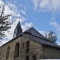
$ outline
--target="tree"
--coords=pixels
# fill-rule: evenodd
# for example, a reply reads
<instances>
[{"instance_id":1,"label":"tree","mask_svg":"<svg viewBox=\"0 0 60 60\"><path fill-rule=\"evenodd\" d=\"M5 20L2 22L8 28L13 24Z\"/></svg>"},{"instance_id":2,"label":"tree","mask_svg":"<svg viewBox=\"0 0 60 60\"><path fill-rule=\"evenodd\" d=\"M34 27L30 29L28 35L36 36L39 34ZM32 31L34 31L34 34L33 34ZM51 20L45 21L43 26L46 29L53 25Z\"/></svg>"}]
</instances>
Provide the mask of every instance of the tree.
<instances>
[{"instance_id":1,"label":"tree","mask_svg":"<svg viewBox=\"0 0 60 60\"><path fill-rule=\"evenodd\" d=\"M6 36L4 33L5 31L9 29L11 24L8 19L10 15L4 15L4 8L5 10L4 6L4 4L2 8L2 6L0 6L2 9L2 11L0 11L0 39L2 39L2 37Z\"/></svg>"},{"instance_id":2,"label":"tree","mask_svg":"<svg viewBox=\"0 0 60 60\"><path fill-rule=\"evenodd\" d=\"M46 36L48 39L50 41L54 43L55 43L57 39L57 35L52 31L51 31L47 34L46 35Z\"/></svg>"}]
</instances>

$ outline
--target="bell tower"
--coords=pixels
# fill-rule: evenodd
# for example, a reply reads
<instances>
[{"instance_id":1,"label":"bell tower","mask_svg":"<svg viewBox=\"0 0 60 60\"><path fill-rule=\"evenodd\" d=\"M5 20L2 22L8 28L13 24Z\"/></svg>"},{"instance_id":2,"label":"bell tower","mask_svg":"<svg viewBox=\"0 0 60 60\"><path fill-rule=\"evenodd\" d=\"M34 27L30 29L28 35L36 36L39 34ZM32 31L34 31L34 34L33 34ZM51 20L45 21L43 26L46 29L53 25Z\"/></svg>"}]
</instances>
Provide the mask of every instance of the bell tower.
<instances>
[{"instance_id":1,"label":"bell tower","mask_svg":"<svg viewBox=\"0 0 60 60\"><path fill-rule=\"evenodd\" d=\"M14 33L13 38L17 37L22 34L22 29L20 23L20 21L19 21L14 31Z\"/></svg>"}]
</instances>

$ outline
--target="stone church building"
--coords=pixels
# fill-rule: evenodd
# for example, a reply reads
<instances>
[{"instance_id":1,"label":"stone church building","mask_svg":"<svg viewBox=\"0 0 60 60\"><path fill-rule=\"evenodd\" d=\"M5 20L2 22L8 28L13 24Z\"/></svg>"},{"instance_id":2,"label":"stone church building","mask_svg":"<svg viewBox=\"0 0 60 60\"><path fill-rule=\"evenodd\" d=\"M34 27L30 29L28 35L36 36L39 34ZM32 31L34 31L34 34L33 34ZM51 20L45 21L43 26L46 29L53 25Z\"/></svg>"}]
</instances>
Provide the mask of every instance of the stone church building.
<instances>
[{"instance_id":1,"label":"stone church building","mask_svg":"<svg viewBox=\"0 0 60 60\"><path fill-rule=\"evenodd\" d=\"M19 22L16 27L14 31L14 34L13 39L8 42L0 47L0 60L33 60L46 59L60 59L60 46L55 43L52 42L47 39L35 29L32 27L27 30L24 32L23 33L20 25L20 22Z\"/></svg>"}]
</instances>

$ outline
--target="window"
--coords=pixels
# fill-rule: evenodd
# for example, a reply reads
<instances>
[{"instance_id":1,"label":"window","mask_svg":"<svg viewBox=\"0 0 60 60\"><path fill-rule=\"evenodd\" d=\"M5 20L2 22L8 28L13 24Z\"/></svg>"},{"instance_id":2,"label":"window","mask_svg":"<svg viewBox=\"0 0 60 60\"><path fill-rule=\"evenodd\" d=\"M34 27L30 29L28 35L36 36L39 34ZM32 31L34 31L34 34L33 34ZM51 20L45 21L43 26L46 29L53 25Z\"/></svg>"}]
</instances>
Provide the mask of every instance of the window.
<instances>
[{"instance_id":1,"label":"window","mask_svg":"<svg viewBox=\"0 0 60 60\"><path fill-rule=\"evenodd\" d=\"M29 56L26 56L26 60L29 60Z\"/></svg>"},{"instance_id":2,"label":"window","mask_svg":"<svg viewBox=\"0 0 60 60\"><path fill-rule=\"evenodd\" d=\"M24 47L24 42L23 44L23 49Z\"/></svg>"},{"instance_id":3,"label":"window","mask_svg":"<svg viewBox=\"0 0 60 60\"><path fill-rule=\"evenodd\" d=\"M7 50L6 59L8 59L10 50L10 46L8 46Z\"/></svg>"},{"instance_id":4,"label":"window","mask_svg":"<svg viewBox=\"0 0 60 60\"><path fill-rule=\"evenodd\" d=\"M0 55L1 57L1 53L0 51Z\"/></svg>"},{"instance_id":5,"label":"window","mask_svg":"<svg viewBox=\"0 0 60 60\"><path fill-rule=\"evenodd\" d=\"M15 59L19 57L19 43L16 43L15 49L14 58Z\"/></svg>"},{"instance_id":6,"label":"window","mask_svg":"<svg viewBox=\"0 0 60 60\"><path fill-rule=\"evenodd\" d=\"M29 41L27 41L26 44L26 53L30 52L29 51Z\"/></svg>"},{"instance_id":7,"label":"window","mask_svg":"<svg viewBox=\"0 0 60 60\"><path fill-rule=\"evenodd\" d=\"M15 38L17 33L17 28L16 30L15 28L13 37Z\"/></svg>"},{"instance_id":8,"label":"window","mask_svg":"<svg viewBox=\"0 0 60 60\"><path fill-rule=\"evenodd\" d=\"M33 60L37 60L36 55L33 55Z\"/></svg>"}]
</instances>

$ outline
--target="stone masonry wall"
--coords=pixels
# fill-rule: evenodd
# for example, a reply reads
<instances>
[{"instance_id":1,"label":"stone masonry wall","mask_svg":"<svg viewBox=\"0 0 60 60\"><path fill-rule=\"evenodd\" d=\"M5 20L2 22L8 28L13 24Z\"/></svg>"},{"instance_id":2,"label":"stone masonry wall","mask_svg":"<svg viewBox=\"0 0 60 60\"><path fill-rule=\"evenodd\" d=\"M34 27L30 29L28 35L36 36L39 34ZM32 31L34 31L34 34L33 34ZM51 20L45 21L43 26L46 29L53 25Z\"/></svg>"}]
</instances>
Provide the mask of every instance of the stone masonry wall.
<instances>
[{"instance_id":1,"label":"stone masonry wall","mask_svg":"<svg viewBox=\"0 0 60 60\"><path fill-rule=\"evenodd\" d=\"M24 37L27 36L30 37L32 37L30 35L26 34L25 35L25 36L23 36L21 36L6 44L0 47L0 60L14 60L15 49L16 44L18 41L19 45L19 57L16 59L15 60L26 60L26 56L30 57L29 58L29 60L33 60L33 56L35 55L37 59L47 58L51 59L52 58L60 58L60 50L56 48L51 47L43 46L40 44L31 40L29 39L31 38ZM29 52L27 54L26 49L26 42L29 41ZM6 59L7 50L8 46L10 46L9 55L10 56Z\"/></svg>"},{"instance_id":2,"label":"stone masonry wall","mask_svg":"<svg viewBox=\"0 0 60 60\"><path fill-rule=\"evenodd\" d=\"M44 58L49 59L60 59L60 49L52 47L47 46L43 46Z\"/></svg>"}]
</instances>

